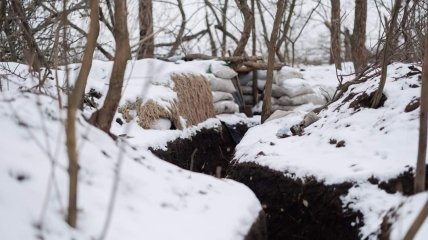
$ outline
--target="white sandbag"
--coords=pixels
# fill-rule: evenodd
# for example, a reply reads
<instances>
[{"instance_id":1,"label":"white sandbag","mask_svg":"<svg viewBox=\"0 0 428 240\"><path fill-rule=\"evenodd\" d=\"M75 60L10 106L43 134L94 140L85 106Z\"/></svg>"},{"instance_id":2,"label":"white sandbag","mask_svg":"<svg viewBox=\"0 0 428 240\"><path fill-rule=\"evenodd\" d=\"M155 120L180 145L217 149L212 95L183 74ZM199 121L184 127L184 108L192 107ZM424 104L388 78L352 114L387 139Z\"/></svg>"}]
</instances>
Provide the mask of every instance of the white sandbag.
<instances>
[{"instance_id":1,"label":"white sandbag","mask_svg":"<svg viewBox=\"0 0 428 240\"><path fill-rule=\"evenodd\" d=\"M279 99L278 104L282 105L283 106L296 106L311 103L314 105L323 105L327 103L327 99L321 94L317 93L309 93L311 94L298 95L300 96L292 97L284 96Z\"/></svg>"},{"instance_id":2,"label":"white sandbag","mask_svg":"<svg viewBox=\"0 0 428 240\"><path fill-rule=\"evenodd\" d=\"M313 123L319 120L320 118L320 117L312 111L305 115L305 116L301 123L304 127L307 127Z\"/></svg>"},{"instance_id":3,"label":"white sandbag","mask_svg":"<svg viewBox=\"0 0 428 240\"><path fill-rule=\"evenodd\" d=\"M315 93L316 92L322 94L327 100L328 101L332 100L332 96L333 98L335 91L336 93L336 87L330 86L324 86L318 85L313 88Z\"/></svg>"},{"instance_id":4,"label":"white sandbag","mask_svg":"<svg viewBox=\"0 0 428 240\"><path fill-rule=\"evenodd\" d=\"M266 81L264 80L258 80L257 83L257 88L261 91L263 91L265 87L266 83Z\"/></svg>"},{"instance_id":5,"label":"white sandbag","mask_svg":"<svg viewBox=\"0 0 428 240\"><path fill-rule=\"evenodd\" d=\"M239 112L239 107L235 102L231 101L222 101L214 103L214 109L216 113L217 114L228 113L232 113Z\"/></svg>"},{"instance_id":6,"label":"white sandbag","mask_svg":"<svg viewBox=\"0 0 428 240\"><path fill-rule=\"evenodd\" d=\"M252 94L253 92L252 86L241 86L242 93L245 94Z\"/></svg>"},{"instance_id":7,"label":"white sandbag","mask_svg":"<svg viewBox=\"0 0 428 240\"><path fill-rule=\"evenodd\" d=\"M306 82L305 80L296 78L292 78L292 79L283 80L280 86L284 88L287 96L291 97L295 97L295 96L307 94L314 93L314 91L311 85Z\"/></svg>"},{"instance_id":8,"label":"white sandbag","mask_svg":"<svg viewBox=\"0 0 428 240\"><path fill-rule=\"evenodd\" d=\"M291 111L295 109L297 107L295 106L285 106L277 104L273 104L271 108L271 111L275 111L279 110L286 111Z\"/></svg>"},{"instance_id":9,"label":"white sandbag","mask_svg":"<svg viewBox=\"0 0 428 240\"><path fill-rule=\"evenodd\" d=\"M269 117L265 122L271 121L277 119L284 117L294 112L292 111L287 111L279 110L275 110L273 114L269 116Z\"/></svg>"},{"instance_id":10,"label":"white sandbag","mask_svg":"<svg viewBox=\"0 0 428 240\"><path fill-rule=\"evenodd\" d=\"M280 84L285 80L295 78L303 78L303 74L297 69L289 67L283 67L278 73L278 78L277 76L278 82L278 84Z\"/></svg>"},{"instance_id":11,"label":"white sandbag","mask_svg":"<svg viewBox=\"0 0 428 240\"><path fill-rule=\"evenodd\" d=\"M253 96L251 95L243 95L243 100L244 98L245 105L252 105L253 103Z\"/></svg>"},{"instance_id":12,"label":"white sandbag","mask_svg":"<svg viewBox=\"0 0 428 240\"><path fill-rule=\"evenodd\" d=\"M150 129L163 130L167 130L171 129L171 126L172 124L170 120L165 118L161 118L156 120L150 125Z\"/></svg>"},{"instance_id":13,"label":"white sandbag","mask_svg":"<svg viewBox=\"0 0 428 240\"><path fill-rule=\"evenodd\" d=\"M222 62L219 61L212 64L210 66L211 71L216 77L226 79L231 79L237 76L239 74L233 70L233 69L226 65Z\"/></svg>"},{"instance_id":14,"label":"white sandbag","mask_svg":"<svg viewBox=\"0 0 428 240\"><path fill-rule=\"evenodd\" d=\"M287 95L287 90L282 87L276 84L272 84L272 96L276 98L279 98L283 96Z\"/></svg>"},{"instance_id":15,"label":"white sandbag","mask_svg":"<svg viewBox=\"0 0 428 240\"><path fill-rule=\"evenodd\" d=\"M232 81L231 80L218 78L211 74L209 74L208 73L207 78L210 84L211 90L212 91L216 91L223 92L232 93L236 91L235 87Z\"/></svg>"},{"instance_id":16,"label":"white sandbag","mask_svg":"<svg viewBox=\"0 0 428 240\"><path fill-rule=\"evenodd\" d=\"M233 101L234 99L232 94L230 93L225 92L214 91L212 92L213 100L214 104L216 102L227 100L231 100Z\"/></svg>"}]
</instances>

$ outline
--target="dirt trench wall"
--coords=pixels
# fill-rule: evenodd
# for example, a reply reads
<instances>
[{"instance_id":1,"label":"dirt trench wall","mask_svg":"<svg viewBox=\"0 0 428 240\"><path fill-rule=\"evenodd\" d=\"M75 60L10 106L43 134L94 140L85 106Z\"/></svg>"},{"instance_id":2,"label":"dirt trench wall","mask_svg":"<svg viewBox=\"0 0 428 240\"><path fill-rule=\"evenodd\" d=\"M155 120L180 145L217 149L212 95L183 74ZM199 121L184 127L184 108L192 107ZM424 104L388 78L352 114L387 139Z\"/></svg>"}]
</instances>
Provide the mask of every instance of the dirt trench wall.
<instances>
[{"instance_id":1,"label":"dirt trench wall","mask_svg":"<svg viewBox=\"0 0 428 240\"><path fill-rule=\"evenodd\" d=\"M358 236L359 229L362 225L362 215L343 208L340 196L347 193L352 184L346 183L335 185L326 185L313 179L307 179L304 181L285 176L283 173L252 163L239 163L231 166L229 168L227 177L245 184L255 193L263 206L266 216L268 232L268 239L272 240L293 239L333 239L337 240L344 239L348 240L359 239Z\"/></svg>"},{"instance_id":2,"label":"dirt trench wall","mask_svg":"<svg viewBox=\"0 0 428 240\"><path fill-rule=\"evenodd\" d=\"M209 129L205 128L190 138L186 139L177 139L167 143L167 150L149 148L155 155L162 159L185 169L216 176L225 177L230 162L233 157L234 151L237 143L224 125L223 126ZM244 135L248 128L247 124L238 124L233 126L240 134Z\"/></svg>"}]
</instances>

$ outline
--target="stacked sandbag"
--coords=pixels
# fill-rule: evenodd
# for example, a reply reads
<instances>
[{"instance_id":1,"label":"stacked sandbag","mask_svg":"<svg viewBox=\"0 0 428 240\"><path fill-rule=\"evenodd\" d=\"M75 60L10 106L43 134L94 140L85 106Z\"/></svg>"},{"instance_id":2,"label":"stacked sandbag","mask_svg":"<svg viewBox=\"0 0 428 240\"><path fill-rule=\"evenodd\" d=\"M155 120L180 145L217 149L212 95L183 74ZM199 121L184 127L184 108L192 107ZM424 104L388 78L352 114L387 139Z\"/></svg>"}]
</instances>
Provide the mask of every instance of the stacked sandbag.
<instances>
[{"instance_id":1,"label":"stacked sandbag","mask_svg":"<svg viewBox=\"0 0 428 240\"><path fill-rule=\"evenodd\" d=\"M261 100L261 98L263 95L263 91L266 84L267 76L267 71L265 70L257 70L257 84L258 98L254 104L253 89L253 72L249 72L244 74L240 74L239 78L240 80L241 88L243 95L245 105L254 105ZM277 71L274 71L273 78L273 83L277 83Z\"/></svg>"},{"instance_id":2,"label":"stacked sandbag","mask_svg":"<svg viewBox=\"0 0 428 240\"><path fill-rule=\"evenodd\" d=\"M237 76L236 72L222 62L217 62L210 65L208 72L211 72L207 76L210 86L212 93L215 113L218 114L232 113L239 112L239 108L238 104L234 101L235 99L233 95L236 93L236 89L232 81L233 78Z\"/></svg>"}]
</instances>

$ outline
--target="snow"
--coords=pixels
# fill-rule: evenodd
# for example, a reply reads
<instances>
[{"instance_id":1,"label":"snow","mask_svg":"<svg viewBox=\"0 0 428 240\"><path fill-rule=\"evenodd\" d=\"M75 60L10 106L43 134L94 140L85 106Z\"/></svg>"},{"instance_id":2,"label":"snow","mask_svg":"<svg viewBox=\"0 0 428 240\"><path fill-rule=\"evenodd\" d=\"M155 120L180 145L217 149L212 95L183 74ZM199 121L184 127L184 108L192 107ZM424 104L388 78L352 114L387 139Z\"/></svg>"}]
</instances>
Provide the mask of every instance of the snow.
<instances>
[{"instance_id":1,"label":"snow","mask_svg":"<svg viewBox=\"0 0 428 240\"><path fill-rule=\"evenodd\" d=\"M417 76L402 78L409 71L406 64L395 64L390 66L385 91L388 98L384 107L377 109L363 108L358 112L349 107L350 101L342 103L344 97L332 104L325 110L320 113L321 120L306 128L304 136L295 136L287 138L277 138L276 133L282 129L288 129L302 120L305 112L298 111L294 114L256 127L249 130L242 141L238 146L235 157L241 162L253 161L280 171L289 171L295 173L297 177L312 175L329 185L346 181L355 181L366 180L373 176L381 180L387 180L405 171L410 166L414 166L416 161L419 111L417 110L408 113L404 113L404 108L414 97L419 96L420 88L412 88L408 86L412 84L420 85ZM377 81L369 81L365 83L353 86L349 91L360 93L364 91L373 92L377 86ZM346 146L339 149L329 143L331 138L340 141L344 139ZM265 153L263 155L257 154L261 152ZM275 143L272 147L270 142ZM384 169L387 163L388 168Z\"/></svg>"},{"instance_id":2,"label":"snow","mask_svg":"<svg viewBox=\"0 0 428 240\"><path fill-rule=\"evenodd\" d=\"M353 186L348 193L342 196L343 207L362 212L364 225L360 230L360 239L377 239L384 216L392 209L404 204L398 211L402 216L400 221L394 223L390 239L402 239L403 234L427 198L427 194L406 197L399 193L389 194L375 185L368 182L370 178L386 181L414 168L416 163L419 122L419 108L410 112L404 111L407 104L420 95L420 81L417 75L407 76L410 64L395 63L389 66L387 80L384 92L387 98L383 107L375 109L361 107L358 111L349 106L354 100L365 92L369 94L377 89L379 77L351 87L341 98L319 113L321 119L306 128L302 136L293 136L289 128L301 122L308 112L301 110L287 112L284 117L270 121L250 129L236 148L235 158L237 162L253 162L284 173L287 177L305 179L308 175L327 185L351 182ZM308 67L304 73L305 80L316 85L316 79L322 79L322 84L333 86L336 75L331 66ZM422 239L426 239L428 227L426 222L418 236ZM337 148L330 140L344 141L346 146ZM348 101L344 101L351 93L356 94Z\"/></svg>"},{"instance_id":3,"label":"snow","mask_svg":"<svg viewBox=\"0 0 428 240\"><path fill-rule=\"evenodd\" d=\"M78 208L79 208L77 229L70 228L64 221L66 212L68 193L68 161L65 144L64 120L66 116L65 109L59 111L57 100L45 95L19 91L18 88L34 89L38 81L30 76L24 65L8 64L21 70L23 78L9 75L7 80L2 79L2 83L9 82L9 86L0 93L0 122L2 129L0 140L0 217L0 238L5 240L24 239L99 239L106 220L114 182L119 181L111 220L106 239L243 239L261 210L261 206L254 193L245 186L232 180L220 179L184 170L159 159L147 150L148 146L161 145L178 137L190 137L202 128L214 128L220 125L219 119L211 119L197 126L182 131L174 130L163 131L159 130L146 131L137 126L113 127L112 132L122 131L135 138L120 137L115 143L107 134L86 123L80 111L76 124L77 129L76 134L80 167L79 176ZM137 96L144 83L143 79L150 79L168 84L164 67L169 70L178 69L188 72L189 70L201 72L206 63L163 66L160 62L147 60L145 65L141 62L130 62L127 69L128 83L124 96L130 99ZM88 88L106 89L111 63L96 61L90 75ZM54 81L49 79L46 84L46 94L55 95L53 89ZM72 81L78 71L78 64L70 67ZM64 76L64 71L58 71L60 78ZM144 74L151 66L154 71Z\"/></svg>"}]
</instances>

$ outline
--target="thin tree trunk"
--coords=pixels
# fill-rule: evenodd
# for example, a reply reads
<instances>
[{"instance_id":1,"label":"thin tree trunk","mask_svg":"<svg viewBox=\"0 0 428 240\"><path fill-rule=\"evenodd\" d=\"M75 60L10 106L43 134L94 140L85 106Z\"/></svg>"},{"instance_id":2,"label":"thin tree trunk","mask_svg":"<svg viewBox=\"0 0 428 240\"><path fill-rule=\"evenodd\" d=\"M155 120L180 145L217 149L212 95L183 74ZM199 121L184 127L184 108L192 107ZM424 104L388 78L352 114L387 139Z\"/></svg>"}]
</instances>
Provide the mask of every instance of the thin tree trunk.
<instances>
[{"instance_id":1,"label":"thin tree trunk","mask_svg":"<svg viewBox=\"0 0 428 240\"><path fill-rule=\"evenodd\" d=\"M275 62L275 58L276 48L281 21L285 11L286 0L278 0L277 5L277 10L274 21L273 28L271 34L270 41L268 49L268 60L267 79L265 87L265 91L263 101L262 111L261 118L261 122L264 123L271 113L271 102L272 90L273 74Z\"/></svg>"},{"instance_id":2,"label":"thin tree trunk","mask_svg":"<svg viewBox=\"0 0 428 240\"><path fill-rule=\"evenodd\" d=\"M263 33L263 37L265 41L266 46L270 45L269 44L269 41L268 36L267 29L263 13L261 6L260 1L257 0L256 2L257 6L260 16L260 20L262 25Z\"/></svg>"},{"instance_id":3,"label":"thin tree trunk","mask_svg":"<svg viewBox=\"0 0 428 240\"><path fill-rule=\"evenodd\" d=\"M354 67L356 72L364 68L367 64L367 56L365 44L366 38L366 33L367 11L367 0L355 0L355 12L354 27L351 44Z\"/></svg>"},{"instance_id":4,"label":"thin tree trunk","mask_svg":"<svg viewBox=\"0 0 428 240\"><path fill-rule=\"evenodd\" d=\"M289 31L291 26L291 22L294 11L296 4L296 0L292 0L288 13L288 15L285 23L284 26L283 34L277 45L277 55L281 62L285 62L285 53L284 55L280 54L280 49L282 45L282 44L286 42Z\"/></svg>"},{"instance_id":5,"label":"thin tree trunk","mask_svg":"<svg viewBox=\"0 0 428 240\"><path fill-rule=\"evenodd\" d=\"M331 0L332 9L331 10L331 53L332 59L337 69L341 70L341 56L340 35L340 0Z\"/></svg>"},{"instance_id":6,"label":"thin tree trunk","mask_svg":"<svg viewBox=\"0 0 428 240\"><path fill-rule=\"evenodd\" d=\"M87 36L87 41L80 70L72 92L69 97L68 104L66 126L66 138L67 152L69 160L69 177L70 181L69 186L69 197L68 208L67 223L75 229L77 220L77 198L78 176L78 157L76 147L76 134L75 130L76 114L77 109L82 100L87 80L92 64L93 55L96 45L99 32L99 0L92 0L90 3L90 21L89 32Z\"/></svg>"},{"instance_id":7,"label":"thin tree trunk","mask_svg":"<svg viewBox=\"0 0 428 240\"><path fill-rule=\"evenodd\" d=\"M207 29L207 32L210 40L211 54L213 56L217 56L217 47L212 33L210 27L211 27L209 21L208 15L208 11L206 10L205 20Z\"/></svg>"},{"instance_id":8,"label":"thin tree trunk","mask_svg":"<svg viewBox=\"0 0 428 240\"><path fill-rule=\"evenodd\" d=\"M351 38L352 38L350 32L348 28L345 28L344 33L343 31L344 39L345 51L345 55L344 57L345 61L352 61L352 55Z\"/></svg>"},{"instance_id":9,"label":"thin tree trunk","mask_svg":"<svg viewBox=\"0 0 428 240\"><path fill-rule=\"evenodd\" d=\"M253 72L252 83L253 102L254 105L257 104L258 98L258 93L257 82L258 78L257 74L257 70L254 70ZM257 40L256 35L256 23L255 18L252 24L252 53L253 57L256 57L256 44ZM255 14L255 1L257 0L251 0L251 9Z\"/></svg>"},{"instance_id":10,"label":"thin tree trunk","mask_svg":"<svg viewBox=\"0 0 428 240\"><path fill-rule=\"evenodd\" d=\"M124 78L125 71L130 50L129 39L127 24L127 12L126 1L119 0L115 0L114 12L115 20L114 30L115 32L116 52L113 65L109 88L102 108L100 109L91 116L90 122L94 125L107 133L110 133L111 124L120 101L121 97Z\"/></svg>"},{"instance_id":11,"label":"thin tree trunk","mask_svg":"<svg viewBox=\"0 0 428 240\"><path fill-rule=\"evenodd\" d=\"M227 50L227 14L228 4L228 0L225 0L224 5L222 9L222 26L223 30L222 39L222 55L223 57L226 56Z\"/></svg>"},{"instance_id":12,"label":"thin tree trunk","mask_svg":"<svg viewBox=\"0 0 428 240\"><path fill-rule=\"evenodd\" d=\"M247 2L247 0L235 0L236 3L239 9L242 13L244 17L244 28L241 34L241 37L233 54L233 56L241 56L244 54L246 46L251 34L252 24L254 20L254 16Z\"/></svg>"},{"instance_id":13,"label":"thin tree trunk","mask_svg":"<svg viewBox=\"0 0 428 240\"><path fill-rule=\"evenodd\" d=\"M428 105L428 30L425 39L425 49L422 74L422 83L420 101L420 122L419 137L418 152L416 168L415 181L415 193L425 191L425 185L426 157L427 137Z\"/></svg>"},{"instance_id":14,"label":"thin tree trunk","mask_svg":"<svg viewBox=\"0 0 428 240\"><path fill-rule=\"evenodd\" d=\"M153 11L152 0L139 0L139 14L140 34L139 32L140 40L140 44L138 54L138 59L147 58L154 58L154 47L153 24Z\"/></svg>"},{"instance_id":15,"label":"thin tree trunk","mask_svg":"<svg viewBox=\"0 0 428 240\"><path fill-rule=\"evenodd\" d=\"M182 2L181 0L177 0L178 6L182 19L181 25L178 33L176 37L176 40L169 53L168 56L171 57L175 54L177 50L182 43L182 40L184 33L186 25L186 17Z\"/></svg>"},{"instance_id":16,"label":"thin tree trunk","mask_svg":"<svg viewBox=\"0 0 428 240\"><path fill-rule=\"evenodd\" d=\"M416 218L413 223L410 227L403 240L413 240L421 226L423 225L426 220L428 216L428 200L427 200L423 207L421 211Z\"/></svg>"},{"instance_id":17,"label":"thin tree trunk","mask_svg":"<svg viewBox=\"0 0 428 240\"><path fill-rule=\"evenodd\" d=\"M39 48L38 44L34 38L31 27L26 18L22 4L20 0L12 0L11 3L13 9L16 15L19 19L19 23L21 26L24 37L28 45L29 49L26 59L35 71L39 71L41 67L47 67L45 59Z\"/></svg>"},{"instance_id":18,"label":"thin tree trunk","mask_svg":"<svg viewBox=\"0 0 428 240\"><path fill-rule=\"evenodd\" d=\"M378 107L383 94L383 90L386 82L387 70L391 55L392 46L394 42L394 37L396 29L398 16L401 6L402 0L395 0L394 7L393 7L391 19L387 30L385 43L383 51L382 63L381 76L379 86L373 98L371 106L373 109Z\"/></svg>"}]
</instances>

